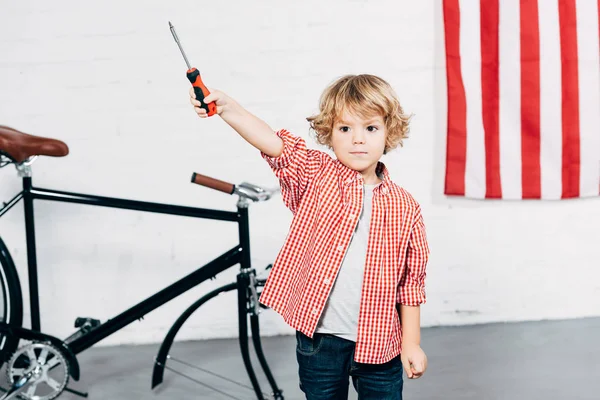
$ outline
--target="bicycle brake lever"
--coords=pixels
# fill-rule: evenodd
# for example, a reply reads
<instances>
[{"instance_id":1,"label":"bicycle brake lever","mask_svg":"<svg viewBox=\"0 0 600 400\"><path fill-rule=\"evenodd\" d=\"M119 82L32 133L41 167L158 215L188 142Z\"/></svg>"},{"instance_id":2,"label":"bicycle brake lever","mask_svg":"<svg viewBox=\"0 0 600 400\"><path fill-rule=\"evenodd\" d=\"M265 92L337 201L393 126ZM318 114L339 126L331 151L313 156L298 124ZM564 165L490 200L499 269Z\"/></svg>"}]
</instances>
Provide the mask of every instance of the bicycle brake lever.
<instances>
[{"instance_id":1,"label":"bicycle brake lever","mask_svg":"<svg viewBox=\"0 0 600 400\"><path fill-rule=\"evenodd\" d=\"M266 190L261 187L257 185L252 184L247 182L243 182L238 185L241 187L247 188L256 192L263 192Z\"/></svg>"},{"instance_id":2,"label":"bicycle brake lever","mask_svg":"<svg viewBox=\"0 0 600 400\"><path fill-rule=\"evenodd\" d=\"M251 184L247 182L243 182L235 187L235 192L239 195L243 196L253 201L265 201L271 198L273 194L278 192L281 188L270 189L266 189L256 185Z\"/></svg>"}]
</instances>

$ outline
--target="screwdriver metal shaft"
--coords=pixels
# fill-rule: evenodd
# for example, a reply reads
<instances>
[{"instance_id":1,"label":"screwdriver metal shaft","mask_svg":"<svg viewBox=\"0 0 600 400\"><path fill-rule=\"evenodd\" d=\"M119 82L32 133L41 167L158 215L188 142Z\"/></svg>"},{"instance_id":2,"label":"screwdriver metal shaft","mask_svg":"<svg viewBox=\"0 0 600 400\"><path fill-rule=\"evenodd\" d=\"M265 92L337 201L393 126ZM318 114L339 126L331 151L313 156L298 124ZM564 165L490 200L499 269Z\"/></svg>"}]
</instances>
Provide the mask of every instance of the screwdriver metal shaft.
<instances>
[{"instance_id":1,"label":"screwdriver metal shaft","mask_svg":"<svg viewBox=\"0 0 600 400\"><path fill-rule=\"evenodd\" d=\"M180 41L177 35L174 27L170 21L169 20L169 24L170 30L182 54L188 68L189 69L191 69L190 63L189 62L182 47L180 43Z\"/></svg>"}]
</instances>

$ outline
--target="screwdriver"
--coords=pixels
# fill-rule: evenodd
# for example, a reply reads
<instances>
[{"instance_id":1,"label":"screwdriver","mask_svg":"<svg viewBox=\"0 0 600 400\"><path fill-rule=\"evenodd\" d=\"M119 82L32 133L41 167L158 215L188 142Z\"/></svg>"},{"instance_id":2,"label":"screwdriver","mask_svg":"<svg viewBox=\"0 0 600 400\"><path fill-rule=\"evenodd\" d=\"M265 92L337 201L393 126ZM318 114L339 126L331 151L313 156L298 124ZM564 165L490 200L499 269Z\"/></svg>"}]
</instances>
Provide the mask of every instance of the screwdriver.
<instances>
[{"instance_id":1,"label":"screwdriver","mask_svg":"<svg viewBox=\"0 0 600 400\"><path fill-rule=\"evenodd\" d=\"M188 68L187 73L187 78L192 84L197 101L198 99L201 103L201 107L207 112L208 116L213 116L216 112L216 105L214 101L208 104L204 103L204 98L210 94L209 90L207 89L202 80L199 71L195 68L190 66L189 62L181 45L178 37L173 26L169 20L169 26L172 34L181 52L186 63Z\"/></svg>"}]
</instances>

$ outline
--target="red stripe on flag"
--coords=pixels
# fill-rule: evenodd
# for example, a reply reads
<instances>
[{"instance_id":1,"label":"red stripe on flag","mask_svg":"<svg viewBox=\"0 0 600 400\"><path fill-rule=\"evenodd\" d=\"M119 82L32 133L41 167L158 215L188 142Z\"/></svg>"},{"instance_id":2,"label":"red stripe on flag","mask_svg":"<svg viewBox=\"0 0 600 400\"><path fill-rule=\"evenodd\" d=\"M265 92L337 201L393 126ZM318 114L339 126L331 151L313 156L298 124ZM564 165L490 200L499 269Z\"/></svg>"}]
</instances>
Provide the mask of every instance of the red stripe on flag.
<instances>
[{"instance_id":1,"label":"red stripe on flag","mask_svg":"<svg viewBox=\"0 0 600 400\"><path fill-rule=\"evenodd\" d=\"M498 0L480 0L480 11L481 63L482 97L482 115L484 131L486 164L486 198L502 198L500 175L499 122L499 5Z\"/></svg>"},{"instance_id":2,"label":"red stripe on flag","mask_svg":"<svg viewBox=\"0 0 600 400\"><path fill-rule=\"evenodd\" d=\"M560 37L561 47L562 87L562 198L579 197L580 163L580 144L578 70L578 59L576 9L575 0L560 0L559 5Z\"/></svg>"},{"instance_id":3,"label":"red stripe on flag","mask_svg":"<svg viewBox=\"0 0 600 400\"><path fill-rule=\"evenodd\" d=\"M448 115L446 167L445 188L445 194L452 195L465 195L466 145L466 97L461 72L460 43L460 17L459 0L444 0L444 17L446 52L446 59Z\"/></svg>"},{"instance_id":4,"label":"red stripe on flag","mask_svg":"<svg viewBox=\"0 0 600 400\"><path fill-rule=\"evenodd\" d=\"M520 33L521 55L521 139L522 173L522 198L533 199L541 198L540 130L540 42L539 31L538 0L520 0Z\"/></svg>"}]
</instances>

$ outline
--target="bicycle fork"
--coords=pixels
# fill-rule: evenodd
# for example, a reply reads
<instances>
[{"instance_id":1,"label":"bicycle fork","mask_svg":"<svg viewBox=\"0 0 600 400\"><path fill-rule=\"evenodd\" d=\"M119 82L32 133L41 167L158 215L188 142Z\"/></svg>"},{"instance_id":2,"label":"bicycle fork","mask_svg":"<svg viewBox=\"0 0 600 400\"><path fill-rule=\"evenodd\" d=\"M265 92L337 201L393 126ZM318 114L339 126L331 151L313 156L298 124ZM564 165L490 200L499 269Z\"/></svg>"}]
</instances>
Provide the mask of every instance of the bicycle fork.
<instances>
[{"instance_id":1,"label":"bicycle fork","mask_svg":"<svg viewBox=\"0 0 600 400\"><path fill-rule=\"evenodd\" d=\"M266 360L262 347L259 329L259 324L258 315L260 311L260 307L256 290L257 283L254 271L253 270L248 273L243 272L237 275L238 293L239 331L240 348L245 366L253 387L258 399L263 399L261 390L254 371L250 358L248 342L248 333L247 316L250 314L252 337L253 343L257 357L265 375L273 391L273 396L275 400L284 400L282 390L278 387Z\"/></svg>"}]
</instances>

